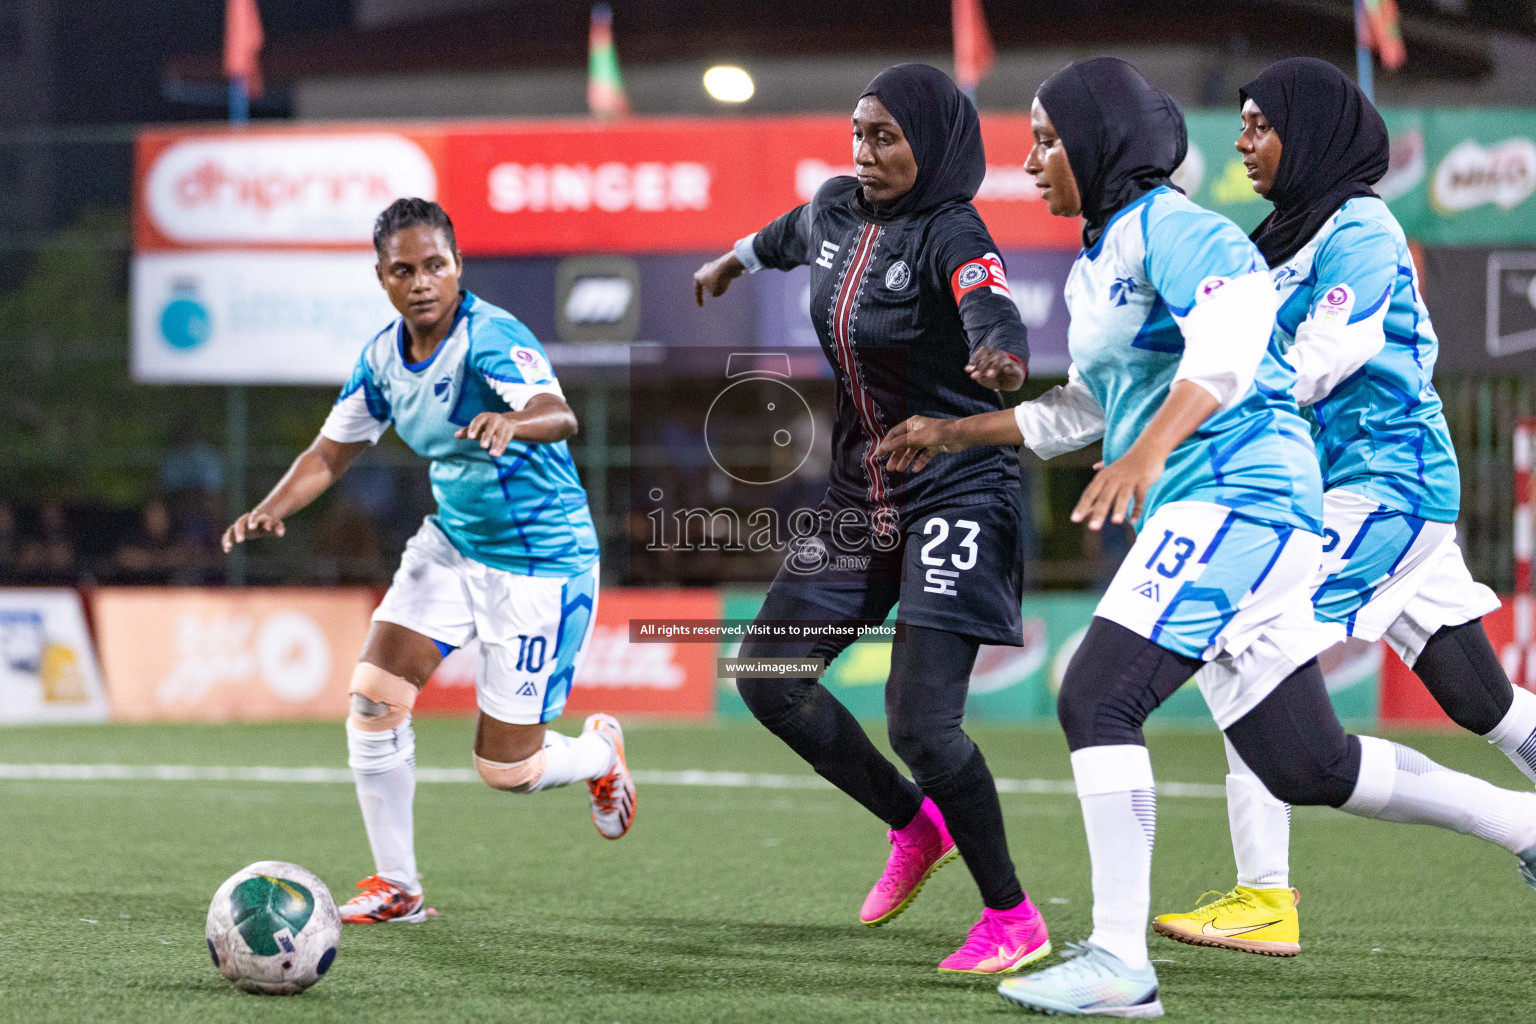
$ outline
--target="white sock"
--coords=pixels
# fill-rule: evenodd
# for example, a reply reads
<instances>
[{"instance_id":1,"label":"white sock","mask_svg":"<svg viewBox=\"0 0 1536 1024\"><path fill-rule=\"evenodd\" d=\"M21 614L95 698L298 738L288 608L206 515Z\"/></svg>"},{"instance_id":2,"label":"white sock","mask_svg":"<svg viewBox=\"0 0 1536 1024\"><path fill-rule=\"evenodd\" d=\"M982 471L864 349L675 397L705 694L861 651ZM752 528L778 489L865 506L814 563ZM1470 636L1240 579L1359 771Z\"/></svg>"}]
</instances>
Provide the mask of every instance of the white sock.
<instances>
[{"instance_id":1,"label":"white sock","mask_svg":"<svg viewBox=\"0 0 1536 1024\"><path fill-rule=\"evenodd\" d=\"M1517 686L1513 690L1513 703L1504 717L1496 727L1486 735L1486 739L1506 754L1521 772L1536 782L1536 694Z\"/></svg>"},{"instance_id":2,"label":"white sock","mask_svg":"<svg viewBox=\"0 0 1536 1024\"><path fill-rule=\"evenodd\" d=\"M544 775L527 791L535 792L567 785L573 782L600 778L610 770L615 760L615 748L597 732L584 732L574 738L551 730L546 730L543 748L547 760Z\"/></svg>"},{"instance_id":3,"label":"white sock","mask_svg":"<svg viewBox=\"0 0 1536 1024\"><path fill-rule=\"evenodd\" d=\"M1536 845L1536 793L1506 791L1480 779L1447 769L1411 748L1374 737L1361 736L1362 763L1355 790L1341 809L1357 815L1390 821L1434 825L1483 838L1517 854Z\"/></svg>"},{"instance_id":4,"label":"white sock","mask_svg":"<svg viewBox=\"0 0 1536 1024\"><path fill-rule=\"evenodd\" d=\"M414 760L414 734L409 718L394 730L382 732L363 731L347 723L349 765L353 771L357 794L375 864L376 873L412 893L421 892L414 849L413 803L416 780Z\"/></svg>"},{"instance_id":5,"label":"white sock","mask_svg":"<svg viewBox=\"0 0 1536 1024\"><path fill-rule=\"evenodd\" d=\"M1289 805L1275 798L1242 759L1229 740L1225 742L1230 772L1226 777L1227 806L1238 884L1253 888L1288 888L1288 862L1291 810Z\"/></svg>"},{"instance_id":6,"label":"white sock","mask_svg":"<svg viewBox=\"0 0 1536 1024\"><path fill-rule=\"evenodd\" d=\"M1145 747L1138 745L1106 745L1079 749L1070 756L1082 808L1092 869L1093 929L1089 941L1116 956L1134 970L1148 965L1146 932L1150 906L1150 872L1155 833L1156 806L1150 757Z\"/></svg>"}]
</instances>

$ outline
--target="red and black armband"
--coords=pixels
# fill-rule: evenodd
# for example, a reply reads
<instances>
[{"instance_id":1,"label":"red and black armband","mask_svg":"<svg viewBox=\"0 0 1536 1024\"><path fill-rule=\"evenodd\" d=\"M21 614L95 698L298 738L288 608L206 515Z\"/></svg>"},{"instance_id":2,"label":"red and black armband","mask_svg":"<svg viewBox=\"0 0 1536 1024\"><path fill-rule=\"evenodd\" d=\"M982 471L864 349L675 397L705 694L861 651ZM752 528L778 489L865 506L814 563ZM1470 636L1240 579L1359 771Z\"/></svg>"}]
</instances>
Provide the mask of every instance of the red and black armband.
<instances>
[{"instance_id":1,"label":"red and black armband","mask_svg":"<svg viewBox=\"0 0 1536 1024\"><path fill-rule=\"evenodd\" d=\"M966 294L981 288L990 288L992 292L1007 298L1012 298L1002 261L996 253L989 252L977 258L965 261L951 275L951 288L957 307Z\"/></svg>"}]
</instances>

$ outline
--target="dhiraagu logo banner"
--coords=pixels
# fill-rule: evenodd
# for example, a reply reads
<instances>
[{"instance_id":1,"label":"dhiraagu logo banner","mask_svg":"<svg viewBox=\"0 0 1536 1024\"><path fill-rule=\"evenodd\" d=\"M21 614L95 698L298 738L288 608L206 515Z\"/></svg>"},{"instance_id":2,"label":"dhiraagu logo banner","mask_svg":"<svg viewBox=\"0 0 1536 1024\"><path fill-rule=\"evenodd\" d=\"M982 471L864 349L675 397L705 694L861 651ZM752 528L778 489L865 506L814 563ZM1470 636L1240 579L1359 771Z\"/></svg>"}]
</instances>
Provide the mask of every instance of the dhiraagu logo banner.
<instances>
[{"instance_id":1,"label":"dhiraagu logo banner","mask_svg":"<svg viewBox=\"0 0 1536 1024\"><path fill-rule=\"evenodd\" d=\"M973 671L966 718L970 721L1000 723L1054 722L1056 698L1068 665L1086 631L1099 598L1096 594L1046 594L1027 596L1022 605L1024 647L982 647ZM1383 645L1351 640L1330 650L1320 658L1333 703L1341 719L1351 723L1374 723L1377 717ZM871 641L853 644L831 664L822 682L859 719L884 718L884 685L890 669L890 644ZM1155 712L1148 725L1215 726L1192 679ZM762 591L727 590L721 614L726 620L751 620L765 597ZM717 680L717 714L727 718L750 717L732 679ZM721 645L720 656L735 656L736 644Z\"/></svg>"},{"instance_id":2,"label":"dhiraagu logo banner","mask_svg":"<svg viewBox=\"0 0 1536 1024\"><path fill-rule=\"evenodd\" d=\"M1420 109L1387 107L1382 112L1391 140L1389 171L1374 188L1387 202L1410 239L1431 245L1486 245L1536 242L1536 110L1519 108ZM1194 201L1229 217L1250 232L1272 208L1253 191L1234 145L1242 127L1235 102L1230 112L1204 111L1187 114L1189 154L1174 179Z\"/></svg>"}]
</instances>

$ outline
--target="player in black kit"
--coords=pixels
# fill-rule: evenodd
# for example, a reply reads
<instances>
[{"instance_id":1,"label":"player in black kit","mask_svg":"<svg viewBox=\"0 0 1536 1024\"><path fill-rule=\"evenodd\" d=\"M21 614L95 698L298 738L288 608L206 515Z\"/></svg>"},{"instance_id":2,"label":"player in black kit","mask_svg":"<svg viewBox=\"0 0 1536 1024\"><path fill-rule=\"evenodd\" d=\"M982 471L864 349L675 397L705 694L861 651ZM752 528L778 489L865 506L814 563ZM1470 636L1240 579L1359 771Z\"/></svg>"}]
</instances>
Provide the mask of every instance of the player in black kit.
<instances>
[{"instance_id":1,"label":"player in black kit","mask_svg":"<svg viewBox=\"0 0 1536 1024\"><path fill-rule=\"evenodd\" d=\"M923 64L890 67L871 82L852 115L855 177L833 177L814 196L695 273L696 299L720 295L743 272L811 266L810 313L837 382L830 481L819 512L820 532L791 549L758 615L758 622L882 621L898 600L901 635L893 645L886 704L890 741L916 781L909 781L878 751L848 710L817 679L739 678L739 692L755 716L826 778L890 826L891 851L884 873L863 904L861 921L880 926L904 911L932 872L960 852L981 891L985 909L965 942L939 970L989 974L1012 971L1051 952L1046 927L1018 881L1010 858L995 784L982 754L961 727L971 668L981 643L1021 646L1021 572L1017 454L1007 448L979 447L937 457L928 472L912 475L888 470L875 453L887 430L911 415L962 416L1006 407L998 392L1019 389L1026 377L1028 342L995 245L971 203L986 170L976 109L945 74ZM740 657L835 658L851 641L843 639L747 640Z\"/></svg>"}]
</instances>

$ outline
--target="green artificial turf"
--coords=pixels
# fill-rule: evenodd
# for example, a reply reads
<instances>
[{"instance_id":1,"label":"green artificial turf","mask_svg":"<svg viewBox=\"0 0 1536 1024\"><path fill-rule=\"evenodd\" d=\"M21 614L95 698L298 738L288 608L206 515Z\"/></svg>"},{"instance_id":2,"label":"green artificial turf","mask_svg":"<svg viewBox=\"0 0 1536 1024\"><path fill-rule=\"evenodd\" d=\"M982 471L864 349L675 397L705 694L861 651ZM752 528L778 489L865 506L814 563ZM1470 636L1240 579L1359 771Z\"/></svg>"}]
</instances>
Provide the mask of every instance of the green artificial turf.
<instances>
[{"instance_id":1,"label":"green artificial turf","mask_svg":"<svg viewBox=\"0 0 1536 1024\"><path fill-rule=\"evenodd\" d=\"M206 902L225 877L254 859L288 859L316 871L342 900L371 866L351 785L340 783L0 781L0 1021L40 1021L370 1021L663 1022L1006 1021L1020 1017L983 979L943 978L934 971L981 909L962 864L941 871L901 920L876 931L858 925L855 913L886 852L883 828L835 791L642 786L635 830L617 843L595 835L582 788L518 798L469 784L421 784L417 801L418 848L429 903L442 913L423 925L348 927L332 973L300 998L243 996L220 978L204 950ZM1536 896L1517 879L1512 856L1470 837L1354 819L1329 810L1296 810L1292 880L1302 888L1303 956L1287 962L1151 940L1169 1017L1209 1022L1536 1021ZM0 763L345 766L340 724L297 725L44 727L0 730ZM1024 884L1045 912L1057 947L1090 929L1089 873L1077 801L1069 795L1003 795L1012 848ZM1154 870L1154 911L1187 909L1204 889L1230 887L1232 870L1223 800L1163 797ZM756 725L630 727L631 765L648 770L706 769L805 774L804 766ZM1065 746L1055 729L975 729L998 777L1070 780ZM1225 769L1215 734L1166 732L1150 735L1159 780L1220 785ZM1497 753L1469 735L1409 736L1429 756L1512 787L1525 782ZM419 765L468 768L472 723L442 719L417 722Z\"/></svg>"}]
</instances>

